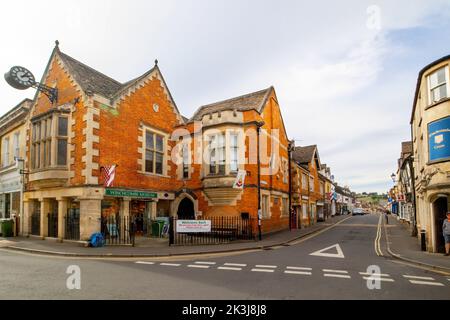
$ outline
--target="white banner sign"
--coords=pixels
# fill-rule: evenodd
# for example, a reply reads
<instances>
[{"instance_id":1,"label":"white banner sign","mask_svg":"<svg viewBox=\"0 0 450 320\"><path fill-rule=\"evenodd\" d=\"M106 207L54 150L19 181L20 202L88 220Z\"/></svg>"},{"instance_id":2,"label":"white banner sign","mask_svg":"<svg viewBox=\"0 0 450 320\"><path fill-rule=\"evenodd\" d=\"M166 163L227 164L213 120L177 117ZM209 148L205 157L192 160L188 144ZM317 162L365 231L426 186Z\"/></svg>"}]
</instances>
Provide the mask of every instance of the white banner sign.
<instances>
[{"instance_id":1,"label":"white banner sign","mask_svg":"<svg viewBox=\"0 0 450 320\"><path fill-rule=\"evenodd\" d=\"M243 189L246 175L246 171L244 170L239 170L236 177L235 184L234 182L233 188L238 189Z\"/></svg>"},{"instance_id":2,"label":"white banner sign","mask_svg":"<svg viewBox=\"0 0 450 320\"><path fill-rule=\"evenodd\" d=\"M211 220L177 220L176 228L176 232L180 233L199 232L211 232Z\"/></svg>"}]
</instances>

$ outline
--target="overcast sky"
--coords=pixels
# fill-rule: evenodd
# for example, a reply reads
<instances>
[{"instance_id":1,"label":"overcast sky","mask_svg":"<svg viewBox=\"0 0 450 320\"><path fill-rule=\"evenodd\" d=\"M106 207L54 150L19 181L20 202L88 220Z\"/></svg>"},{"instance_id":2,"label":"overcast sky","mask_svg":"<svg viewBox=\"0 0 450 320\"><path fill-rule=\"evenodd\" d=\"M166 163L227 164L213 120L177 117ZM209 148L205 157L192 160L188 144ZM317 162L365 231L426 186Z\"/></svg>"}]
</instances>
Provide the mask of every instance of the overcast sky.
<instances>
[{"instance_id":1,"label":"overcast sky","mask_svg":"<svg viewBox=\"0 0 450 320\"><path fill-rule=\"evenodd\" d=\"M348 185L355 191L385 191L392 186L391 173L395 171L402 141L410 140L409 123L417 74L426 64L450 53L450 4L449 0L417 1L286 1L241 0L115 1L23 1L1 1L0 20L1 39L0 72L5 73L14 65L26 66L40 79L57 38L62 51L121 82L125 82L143 73L152 67L156 58L182 115L190 117L199 106L275 85L288 133L297 145L317 144L322 163L328 164L340 185ZM25 98L33 98L33 89L18 92L0 78L0 114L4 113Z\"/></svg>"}]
</instances>

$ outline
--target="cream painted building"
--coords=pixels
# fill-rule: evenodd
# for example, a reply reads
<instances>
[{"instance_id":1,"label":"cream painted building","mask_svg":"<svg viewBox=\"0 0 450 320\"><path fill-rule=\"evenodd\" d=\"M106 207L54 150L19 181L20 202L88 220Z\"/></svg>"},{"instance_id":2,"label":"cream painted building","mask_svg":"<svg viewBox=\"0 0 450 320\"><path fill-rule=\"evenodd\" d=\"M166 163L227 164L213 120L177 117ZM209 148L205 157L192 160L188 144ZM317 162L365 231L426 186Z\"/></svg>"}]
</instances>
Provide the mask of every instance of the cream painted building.
<instances>
[{"instance_id":1,"label":"cream painted building","mask_svg":"<svg viewBox=\"0 0 450 320\"><path fill-rule=\"evenodd\" d=\"M420 71L417 83L411 119L411 128L412 134L416 200L417 229L419 233L425 231L427 250L431 252L441 252L443 248L442 223L446 213L449 209L450 199L450 78L449 74L450 62L450 54L428 65Z\"/></svg>"},{"instance_id":2,"label":"cream painted building","mask_svg":"<svg viewBox=\"0 0 450 320\"><path fill-rule=\"evenodd\" d=\"M0 165L0 219L16 218L19 225L22 212L22 203L23 189L22 176L20 171L23 167L23 160L25 156L26 123L28 120L29 112L32 101L27 98L20 103L0 118L0 146L1 150Z\"/></svg>"}]
</instances>

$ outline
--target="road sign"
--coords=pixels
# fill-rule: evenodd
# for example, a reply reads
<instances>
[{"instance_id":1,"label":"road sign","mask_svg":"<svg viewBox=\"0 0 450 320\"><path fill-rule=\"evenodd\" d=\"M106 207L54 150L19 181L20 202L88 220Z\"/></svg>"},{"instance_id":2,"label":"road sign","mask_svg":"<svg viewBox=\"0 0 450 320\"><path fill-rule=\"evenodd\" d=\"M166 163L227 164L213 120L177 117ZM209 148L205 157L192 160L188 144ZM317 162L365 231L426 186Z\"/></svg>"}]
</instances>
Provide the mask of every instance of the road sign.
<instances>
[{"instance_id":1,"label":"road sign","mask_svg":"<svg viewBox=\"0 0 450 320\"><path fill-rule=\"evenodd\" d=\"M340 244L336 244L331 246L314 252L309 255L326 257L335 258L345 258L345 257L341 248L339 245ZM335 249L335 252L337 253L326 253L326 251L332 250L330 249Z\"/></svg>"}]
</instances>

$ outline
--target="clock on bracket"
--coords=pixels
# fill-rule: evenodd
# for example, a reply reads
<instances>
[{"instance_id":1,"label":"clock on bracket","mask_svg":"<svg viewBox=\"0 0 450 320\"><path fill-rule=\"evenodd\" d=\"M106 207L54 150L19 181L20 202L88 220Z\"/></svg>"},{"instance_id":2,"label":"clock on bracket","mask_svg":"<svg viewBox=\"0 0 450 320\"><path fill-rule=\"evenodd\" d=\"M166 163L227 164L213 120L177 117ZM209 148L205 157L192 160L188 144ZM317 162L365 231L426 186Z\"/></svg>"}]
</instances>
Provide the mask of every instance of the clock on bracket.
<instances>
[{"instance_id":1,"label":"clock on bracket","mask_svg":"<svg viewBox=\"0 0 450 320\"><path fill-rule=\"evenodd\" d=\"M5 80L13 87L20 90L24 90L29 88L36 84L35 79L33 75L30 71L23 67L19 66L15 66L10 69L10 71L5 74Z\"/></svg>"}]
</instances>

